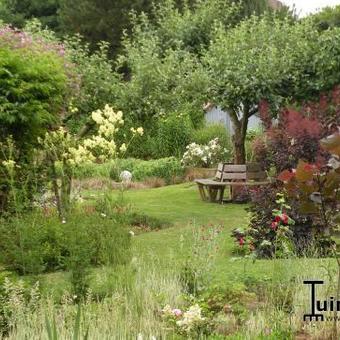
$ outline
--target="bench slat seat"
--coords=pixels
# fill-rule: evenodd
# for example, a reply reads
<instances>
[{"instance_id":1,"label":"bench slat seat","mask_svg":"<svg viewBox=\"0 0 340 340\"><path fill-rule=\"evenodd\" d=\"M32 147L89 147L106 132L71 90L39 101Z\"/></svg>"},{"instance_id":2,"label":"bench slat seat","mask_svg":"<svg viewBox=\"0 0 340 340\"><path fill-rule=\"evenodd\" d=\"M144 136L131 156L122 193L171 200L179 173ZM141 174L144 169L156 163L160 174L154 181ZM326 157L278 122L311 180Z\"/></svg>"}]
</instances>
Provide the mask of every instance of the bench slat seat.
<instances>
[{"instance_id":1,"label":"bench slat seat","mask_svg":"<svg viewBox=\"0 0 340 340\"><path fill-rule=\"evenodd\" d=\"M198 186L198 187L201 198L205 201L218 202L222 203L225 189L228 186L231 191L233 187L247 186L256 186L267 185L271 183L267 176L267 174L263 171L258 163L251 163L238 165L225 163L219 163L217 169L215 178L211 179L194 179Z\"/></svg>"},{"instance_id":2,"label":"bench slat seat","mask_svg":"<svg viewBox=\"0 0 340 340\"><path fill-rule=\"evenodd\" d=\"M223 187L232 186L251 186L266 185L272 183L268 180L269 181L256 181L236 182L226 181L222 182L218 182L214 180L210 179L196 179L195 182L199 184L206 185L214 186L218 187L225 186Z\"/></svg>"}]
</instances>

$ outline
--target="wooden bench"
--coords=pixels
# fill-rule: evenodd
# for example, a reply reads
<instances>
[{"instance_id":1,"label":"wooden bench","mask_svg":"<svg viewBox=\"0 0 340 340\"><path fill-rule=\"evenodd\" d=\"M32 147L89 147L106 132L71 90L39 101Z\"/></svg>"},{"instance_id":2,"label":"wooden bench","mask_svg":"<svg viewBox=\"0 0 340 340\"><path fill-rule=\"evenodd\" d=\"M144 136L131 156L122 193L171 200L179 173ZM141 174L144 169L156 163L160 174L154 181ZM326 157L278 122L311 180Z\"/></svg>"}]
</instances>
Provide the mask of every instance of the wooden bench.
<instances>
[{"instance_id":1,"label":"wooden bench","mask_svg":"<svg viewBox=\"0 0 340 340\"><path fill-rule=\"evenodd\" d=\"M260 165L256 163L249 163L241 165L238 165L226 163L219 163L217 169L214 179L195 179L196 184L197 183L200 195L203 201L218 202L222 203L226 186L229 187L231 192L233 186L255 186L266 185L271 183L265 172L261 170Z\"/></svg>"}]
</instances>

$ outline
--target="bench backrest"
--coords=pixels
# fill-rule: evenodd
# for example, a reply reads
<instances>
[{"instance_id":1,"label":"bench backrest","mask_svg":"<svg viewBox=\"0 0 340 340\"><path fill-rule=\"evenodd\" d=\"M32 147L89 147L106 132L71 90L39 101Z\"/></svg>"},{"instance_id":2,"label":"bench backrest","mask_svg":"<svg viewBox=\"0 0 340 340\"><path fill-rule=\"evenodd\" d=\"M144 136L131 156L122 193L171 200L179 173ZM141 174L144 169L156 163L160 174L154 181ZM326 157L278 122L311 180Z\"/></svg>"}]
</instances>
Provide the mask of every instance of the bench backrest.
<instances>
[{"instance_id":1,"label":"bench backrest","mask_svg":"<svg viewBox=\"0 0 340 340\"><path fill-rule=\"evenodd\" d=\"M217 168L217 171L215 176L215 180L223 182L224 181L242 180L249 181L247 180L261 181L267 178L266 172L262 171L260 165L257 163L250 163L238 165L226 163L220 163Z\"/></svg>"}]
</instances>

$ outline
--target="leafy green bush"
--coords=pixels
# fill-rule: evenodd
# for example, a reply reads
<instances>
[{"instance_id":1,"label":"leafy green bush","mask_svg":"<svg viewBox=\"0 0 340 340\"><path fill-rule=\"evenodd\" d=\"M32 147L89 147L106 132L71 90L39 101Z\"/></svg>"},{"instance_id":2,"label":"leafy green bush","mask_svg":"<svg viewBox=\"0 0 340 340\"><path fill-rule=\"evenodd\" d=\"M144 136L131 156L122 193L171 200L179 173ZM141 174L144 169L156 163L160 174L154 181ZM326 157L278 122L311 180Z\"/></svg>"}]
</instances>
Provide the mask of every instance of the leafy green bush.
<instances>
[{"instance_id":1,"label":"leafy green bush","mask_svg":"<svg viewBox=\"0 0 340 340\"><path fill-rule=\"evenodd\" d=\"M254 152L253 144L255 140L256 140L262 136L264 136L264 132L259 128L260 129L254 129L248 130L245 142L246 158L247 162L254 162L256 156Z\"/></svg>"},{"instance_id":2,"label":"leafy green bush","mask_svg":"<svg viewBox=\"0 0 340 340\"><path fill-rule=\"evenodd\" d=\"M85 214L80 211L72 213L68 218L66 223L61 223L56 216L47 217L40 213L31 213L21 218L14 218L10 221L0 223L0 232L2 236L0 240L0 262L4 264L6 268L25 274L31 273L36 274L55 270L72 269L81 262L87 266L92 265L110 264L114 265L124 263L129 257L130 238L126 229L123 225L117 223L113 220L94 213L90 214Z\"/></svg>"},{"instance_id":3,"label":"leafy green bush","mask_svg":"<svg viewBox=\"0 0 340 340\"><path fill-rule=\"evenodd\" d=\"M95 51L91 51L90 46L78 35L70 35L61 39L52 31L47 28L38 21L34 19L26 23L24 30L38 40L46 41L53 45L58 45L62 44L65 52L65 58L69 64L71 63L74 72L79 83L76 87L76 95L72 96L70 104L68 108L68 114L65 122L67 126L71 131L76 133L80 130L87 124L91 127L91 120L89 116L89 112L93 112L99 108L102 109L107 103L116 103L117 90L115 88L117 81L112 62L108 56L108 51L109 47L107 43L101 42Z\"/></svg>"},{"instance_id":4,"label":"leafy green bush","mask_svg":"<svg viewBox=\"0 0 340 340\"><path fill-rule=\"evenodd\" d=\"M113 167L111 171L110 176L113 180L119 181L119 175L121 171L126 170L130 171L133 175L132 179L135 181L142 181L150 177L158 177L164 179L167 183L171 183L174 178L180 176L184 175L184 170L179 160L174 157L168 157L155 160L151 160L147 161L135 159L123 159L117 160Z\"/></svg>"},{"instance_id":5,"label":"leafy green bush","mask_svg":"<svg viewBox=\"0 0 340 340\"><path fill-rule=\"evenodd\" d=\"M158 152L156 146L155 132L151 129L145 131L144 136L138 136L138 138L134 138L129 145L128 149L126 153L126 157L131 158L135 158L142 159L146 160L154 158L162 158L157 156ZM126 131L124 126L117 134L120 140L124 141L124 136L128 133L128 129Z\"/></svg>"},{"instance_id":6,"label":"leafy green bush","mask_svg":"<svg viewBox=\"0 0 340 340\"><path fill-rule=\"evenodd\" d=\"M107 178L110 173L111 170L115 163L112 161L113 162L108 162L100 164L94 163L87 163L83 164L75 169L74 170L74 178L82 179L89 178L99 178L104 177L102 178Z\"/></svg>"},{"instance_id":7,"label":"leafy green bush","mask_svg":"<svg viewBox=\"0 0 340 340\"><path fill-rule=\"evenodd\" d=\"M192 142L202 145L206 145L212 140L216 138L218 138L219 142L219 145L221 145L222 149L226 148L227 150L232 151L231 138L228 132L225 127L221 124L210 124L198 129L193 131L191 139L191 143Z\"/></svg>"},{"instance_id":8,"label":"leafy green bush","mask_svg":"<svg viewBox=\"0 0 340 340\"><path fill-rule=\"evenodd\" d=\"M12 154L13 159L20 167L20 171L16 172L10 182L4 171L0 169L0 185L1 189L0 200L0 214L13 208L7 197L10 192L9 186L22 187L24 182L31 182L32 164L27 165L32 160L34 148L37 144L37 137L42 135L49 127L60 119L60 114L63 110L64 101L70 92L70 84L68 79L72 72L71 66L66 67L65 60L62 55L62 46L47 44L40 40L35 39L27 33L20 32L0 24L0 143L3 143L11 136L17 152ZM8 155L3 152L0 156L0 167Z\"/></svg>"},{"instance_id":9,"label":"leafy green bush","mask_svg":"<svg viewBox=\"0 0 340 340\"><path fill-rule=\"evenodd\" d=\"M183 174L183 170L180 163L177 159L173 157L159 159L158 160L141 162L134 170L133 174L136 180L141 180L148 177L159 177L165 179L169 183L175 176L179 176Z\"/></svg>"},{"instance_id":10,"label":"leafy green bush","mask_svg":"<svg viewBox=\"0 0 340 340\"><path fill-rule=\"evenodd\" d=\"M36 41L26 34L17 32L6 27L0 27L0 103L2 108L0 116L1 128L0 132L6 136L10 134L25 147L36 141L37 136L52 123L56 120L57 116L63 105L63 101L67 91L67 74L65 69L64 60L61 56L59 51L48 45L41 42Z\"/></svg>"},{"instance_id":11,"label":"leafy green bush","mask_svg":"<svg viewBox=\"0 0 340 340\"><path fill-rule=\"evenodd\" d=\"M153 141L154 143L154 147L153 154L154 158L159 158L172 156L181 157L184 151L186 146L190 141L191 136L192 132L192 123L190 117L186 114L181 114L173 113L168 115L159 117L156 127L155 136Z\"/></svg>"}]
</instances>

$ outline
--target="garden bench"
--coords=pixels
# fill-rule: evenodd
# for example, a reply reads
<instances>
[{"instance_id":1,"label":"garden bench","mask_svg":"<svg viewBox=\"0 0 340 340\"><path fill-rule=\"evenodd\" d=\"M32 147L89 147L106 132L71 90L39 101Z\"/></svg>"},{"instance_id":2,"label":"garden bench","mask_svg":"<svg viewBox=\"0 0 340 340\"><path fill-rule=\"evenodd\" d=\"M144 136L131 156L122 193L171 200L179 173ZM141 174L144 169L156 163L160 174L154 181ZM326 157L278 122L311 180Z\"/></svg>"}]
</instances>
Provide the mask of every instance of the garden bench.
<instances>
[{"instance_id":1,"label":"garden bench","mask_svg":"<svg viewBox=\"0 0 340 340\"><path fill-rule=\"evenodd\" d=\"M247 186L256 186L267 185L271 183L265 172L261 170L260 165L256 163L250 163L238 165L226 163L219 163L217 169L214 179L195 179L196 184L197 183L200 195L203 201L218 202L223 203L224 192L226 187L229 187L231 192L233 187Z\"/></svg>"}]
</instances>

